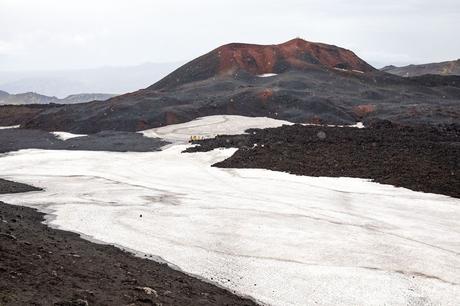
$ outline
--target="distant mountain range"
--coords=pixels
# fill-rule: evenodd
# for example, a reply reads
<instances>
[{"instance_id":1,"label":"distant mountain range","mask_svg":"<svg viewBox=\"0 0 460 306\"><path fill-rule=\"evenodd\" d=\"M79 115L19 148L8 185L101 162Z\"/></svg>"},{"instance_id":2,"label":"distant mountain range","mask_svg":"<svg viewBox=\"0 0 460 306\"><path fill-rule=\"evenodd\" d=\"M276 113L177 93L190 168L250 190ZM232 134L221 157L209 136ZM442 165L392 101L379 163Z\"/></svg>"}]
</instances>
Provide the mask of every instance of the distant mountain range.
<instances>
[{"instance_id":1,"label":"distant mountain range","mask_svg":"<svg viewBox=\"0 0 460 306\"><path fill-rule=\"evenodd\" d=\"M434 75L455 75L460 76L460 59L457 60L435 63L416 65L410 65L402 67L391 66L387 66L381 69L381 71L404 77L411 77L425 75L429 74Z\"/></svg>"},{"instance_id":2,"label":"distant mountain range","mask_svg":"<svg viewBox=\"0 0 460 306\"><path fill-rule=\"evenodd\" d=\"M104 101L115 96L116 95L110 94L101 94L97 93L85 94L76 94L68 96L62 99L53 96L53 97L43 95L32 92L23 93L19 94L10 94L4 91L0 91L0 105L14 105L37 104L68 104L83 103L93 101Z\"/></svg>"},{"instance_id":3,"label":"distant mountain range","mask_svg":"<svg viewBox=\"0 0 460 306\"><path fill-rule=\"evenodd\" d=\"M114 97L103 103L97 102L61 106L17 107L3 107L0 112L0 125L18 125L28 128L89 134L105 130L135 131L172 124L185 122L208 115L224 115L263 116L300 123L354 124L359 121L368 122L381 119L402 123L415 124L427 123L434 124L460 122L460 76L425 76L405 78L380 71L371 66L351 51L337 46L306 41L301 39L294 39L278 45L262 45L235 43L222 46L184 65L154 84L138 91Z\"/></svg>"},{"instance_id":4,"label":"distant mountain range","mask_svg":"<svg viewBox=\"0 0 460 306\"><path fill-rule=\"evenodd\" d=\"M122 67L105 67L92 69L76 70L46 71L28 71L18 72L0 71L0 90L15 94L27 92L35 92L46 96L62 98L79 93L100 93L121 94L138 90L146 87L159 80L181 65L183 63L146 63L141 65Z\"/></svg>"}]
</instances>

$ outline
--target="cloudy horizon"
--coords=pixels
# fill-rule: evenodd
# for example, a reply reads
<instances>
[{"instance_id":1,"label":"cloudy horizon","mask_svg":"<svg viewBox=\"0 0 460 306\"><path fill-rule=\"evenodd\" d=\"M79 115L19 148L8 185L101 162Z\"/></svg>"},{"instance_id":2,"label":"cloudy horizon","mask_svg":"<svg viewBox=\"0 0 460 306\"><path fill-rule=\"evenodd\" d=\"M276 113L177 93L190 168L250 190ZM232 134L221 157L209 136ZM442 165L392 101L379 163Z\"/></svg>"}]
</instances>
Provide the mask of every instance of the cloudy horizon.
<instances>
[{"instance_id":1,"label":"cloudy horizon","mask_svg":"<svg viewBox=\"0 0 460 306\"><path fill-rule=\"evenodd\" d=\"M234 42L269 44L281 43L296 37L340 46L351 50L377 68L390 64L403 65L452 60L460 58L460 42L454 39L453 34L460 30L460 6L453 0L430 1L426 0L388 1L377 3L361 0L342 1L332 0L326 5L320 0L252 1L236 0L226 4L222 1L210 0L185 1L181 0L158 1L136 0L61 1L57 0L0 0L0 71L85 69L106 66L130 66L148 62L158 63L185 62L205 53L223 44Z\"/></svg>"}]
</instances>

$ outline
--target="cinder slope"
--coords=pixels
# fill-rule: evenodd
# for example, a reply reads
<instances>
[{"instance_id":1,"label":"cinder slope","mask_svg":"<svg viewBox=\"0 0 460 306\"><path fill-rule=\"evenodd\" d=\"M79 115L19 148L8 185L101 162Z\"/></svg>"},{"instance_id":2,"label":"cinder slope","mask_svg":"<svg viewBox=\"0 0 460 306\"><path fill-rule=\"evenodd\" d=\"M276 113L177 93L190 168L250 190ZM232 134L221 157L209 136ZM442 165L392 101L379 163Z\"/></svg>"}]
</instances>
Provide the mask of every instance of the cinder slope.
<instances>
[{"instance_id":1,"label":"cinder slope","mask_svg":"<svg viewBox=\"0 0 460 306\"><path fill-rule=\"evenodd\" d=\"M368 72L375 71L375 69L357 56L351 51L331 45L309 42L298 38L279 45L261 45L234 43L222 46L186 64L152 86L148 89L166 89L176 87L183 84L210 78L237 75L244 72L254 75L260 75L270 73L278 74L293 70L302 71L307 71L313 66L319 66Z\"/></svg>"}]
</instances>

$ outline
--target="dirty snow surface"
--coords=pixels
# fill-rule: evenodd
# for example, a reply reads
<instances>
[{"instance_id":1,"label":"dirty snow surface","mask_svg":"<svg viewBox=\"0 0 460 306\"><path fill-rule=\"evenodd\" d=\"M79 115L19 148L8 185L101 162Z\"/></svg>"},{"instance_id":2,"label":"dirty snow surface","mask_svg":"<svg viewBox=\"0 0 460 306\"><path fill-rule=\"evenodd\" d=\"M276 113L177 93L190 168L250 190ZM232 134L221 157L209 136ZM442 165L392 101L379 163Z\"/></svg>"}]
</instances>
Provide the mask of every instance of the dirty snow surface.
<instances>
[{"instance_id":1,"label":"dirty snow surface","mask_svg":"<svg viewBox=\"0 0 460 306\"><path fill-rule=\"evenodd\" d=\"M159 152L132 153L28 150L11 153L0 158L3 178L44 187L47 191L0 196L1 201L34 207L54 214L48 221L52 226L84 234L98 240L160 257L185 271L217 283L238 293L251 296L266 305L460 305L460 200L438 195L421 193L359 179L305 177L258 169L218 169L209 166L232 155L235 149L216 150L205 153L181 154L187 145L175 144ZM190 129L210 131L213 121L208 118L209 126L199 121L189 123ZM174 128L169 137L175 138L181 131ZM240 125L246 127L247 121L241 117Z\"/></svg>"}]
</instances>

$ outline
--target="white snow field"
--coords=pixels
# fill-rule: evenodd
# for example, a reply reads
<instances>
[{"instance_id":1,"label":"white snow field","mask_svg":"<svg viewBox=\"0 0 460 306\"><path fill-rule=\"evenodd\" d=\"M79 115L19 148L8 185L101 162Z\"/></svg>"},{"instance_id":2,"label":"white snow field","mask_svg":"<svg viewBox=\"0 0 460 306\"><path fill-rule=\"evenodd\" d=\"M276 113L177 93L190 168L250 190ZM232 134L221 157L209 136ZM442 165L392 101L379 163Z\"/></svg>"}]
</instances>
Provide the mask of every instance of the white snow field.
<instances>
[{"instance_id":1,"label":"white snow field","mask_svg":"<svg viewBox=\"0 0 460 306\"><path fill-rule=\"evenodd\" d=\"M52 226L84 234L98 240L160 257L187 272L215 282L240 294L251 296L263 304L286 305L460 305L460 200L440 195L421 193L359 179L343 178L315 178L257 169L218 169L209 166L231 155L236 149L216 150L205 153L181 154L187 145L175 144L160 152L142 153L25 150L4 155L0 159L3 178L44 187L47 191L0 196L0 201L33 207L54 214L48 221ZM207 132L211 126L202 126ZM196 127L196 121L189 125Z\"/></svg>"},{"instance_id":2,"label":"white snow field","mask_svg":"<svg viewBox=\"0 0 460 306\"><path fill-rule=\"evenodd\" d=\"M284 125L292 125L293 123L286 121L263 117L248 117L233 115L217 115L213 116L202 117L186 123L165 126L163 127L146 130L141 132L145 137L160 138L176 143L185 143L189 141L191 136L200 136L206 138L210 138L224 134L229 135L242 134L246 130L252 128L265 128L278 127Z\"/></svg>"}]
</instances>

